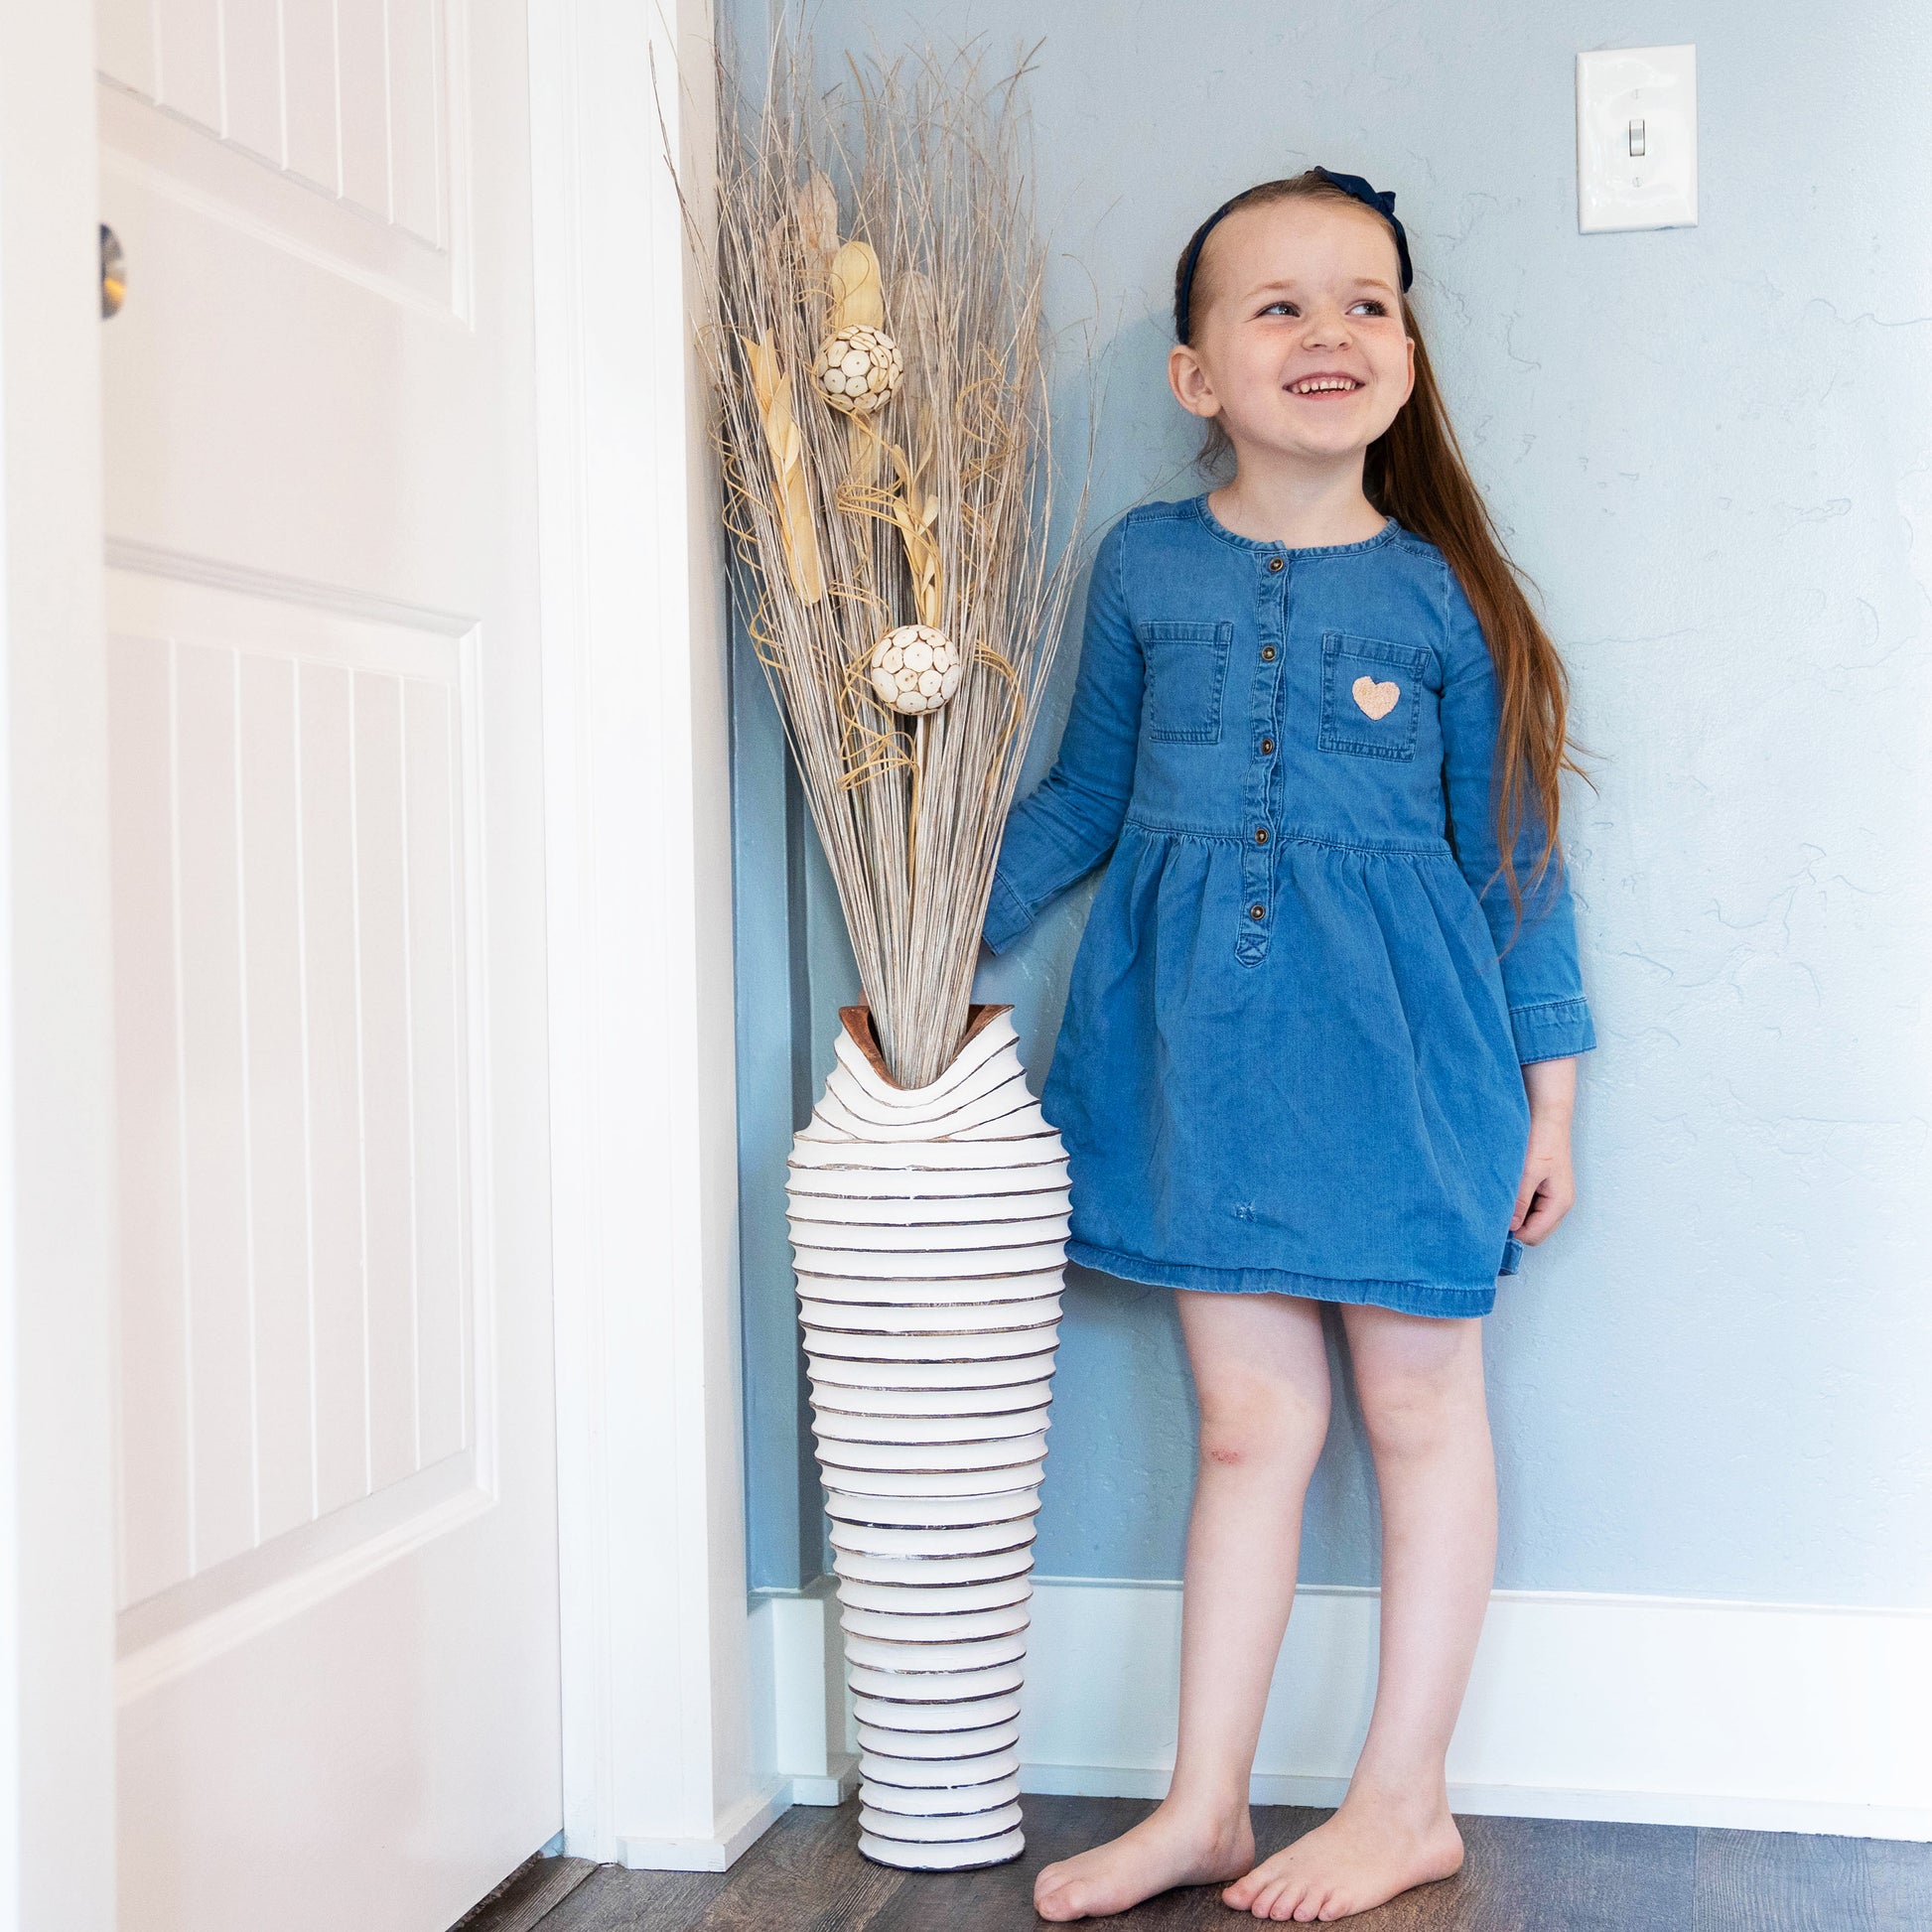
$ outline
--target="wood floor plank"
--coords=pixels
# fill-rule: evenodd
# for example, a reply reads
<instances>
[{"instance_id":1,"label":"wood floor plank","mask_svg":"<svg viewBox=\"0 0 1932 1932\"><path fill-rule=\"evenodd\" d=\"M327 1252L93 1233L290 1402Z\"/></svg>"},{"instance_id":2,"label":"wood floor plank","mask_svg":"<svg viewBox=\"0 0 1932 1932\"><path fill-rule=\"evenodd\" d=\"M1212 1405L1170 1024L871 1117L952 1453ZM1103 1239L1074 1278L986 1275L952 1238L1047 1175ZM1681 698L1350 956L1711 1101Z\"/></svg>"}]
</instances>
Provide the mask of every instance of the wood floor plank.
<instances>
[{"instance_id":1,"label":"wood floor plank","mask_svg":"<svg viewBox=\"0 0 1932 1932\"><path fill-rule=\"evenodd\" d=\"M602 1865L542 1921L537 1932L689 1932L730 1875L726 1873L635 1871L614 1864Z\"/></svg>"},{"instance_id":2,"label":"wood floor plank","mask_svg":"<svg viewBox=\"0 0 1932 1932\"><path fill-rule=\"evenodd\" d=\"M535 1857L522 1865L451 1928L451 1932L530 1932L562 1899L588 1879L597 1867L592 1862L580 1859Z\"/></svg>"},{"instance_id":3,"label":"wood floor plank","mask_svg":"<svg viewBox=\"0 0 1932 1932\"><path fill-rule=\"evenodd\" d=\"M1465 1866L1453 1878L1413 1891L1360 1921L1382 1932L1687 1932L1692 1921L1696 1868L1696 1834L1689 1830L1584 1821L1462 1816L1456 1820L1465 1844Z\"/></svg>"},{"instance_id":4,"label":"wood floor plank","mask_svg":"<svg viewBox=\"0 0 1932 1932\"><path fill-rule=\"evenodd\" d=\"M1821 1835L1704 1830L1699 1833L1696 1932L1921 1932L1932 1923L1932 1845Z\"/></svg>"},{"instance_id":5,"label":"wood floor plank","mask_svg":"<svg viewBox=\"0 0 1932 1932\"><path fill-rule=\"evenodd\" d=\"M1863 1841L1868 1903L1877 1932L1920 1932L1932 1925L1932 1844L1884 1840Z\"/></svg>"},{"instance_id":6,"label":"wood floor plank","mask_svg":"<svg viewBox=\"0 0 1932 1932\"><path fill-rule=\"evenodd\" d=\"M793 1807L733 1869L723 1887L693 1923L694 1932L760 1932L779 1925L805 1932L869 1932L905 1875L866 1860L858 1849L857 1800L840 1807Z\"/></svg>"},{"instance_id":7,"label":"wood floor plank","mask_svg":"<svg viewBox=\"0 0 1932 1932\"><path fill-rule=\"evenodd\" d=\"M1698 1832L1696 1932L1870 1932L1870 1920L1864 1909L1863 1863L1856 1841L1795 1834L1768 1834L1709 1829Z\"/></svg>"}]
</instances>

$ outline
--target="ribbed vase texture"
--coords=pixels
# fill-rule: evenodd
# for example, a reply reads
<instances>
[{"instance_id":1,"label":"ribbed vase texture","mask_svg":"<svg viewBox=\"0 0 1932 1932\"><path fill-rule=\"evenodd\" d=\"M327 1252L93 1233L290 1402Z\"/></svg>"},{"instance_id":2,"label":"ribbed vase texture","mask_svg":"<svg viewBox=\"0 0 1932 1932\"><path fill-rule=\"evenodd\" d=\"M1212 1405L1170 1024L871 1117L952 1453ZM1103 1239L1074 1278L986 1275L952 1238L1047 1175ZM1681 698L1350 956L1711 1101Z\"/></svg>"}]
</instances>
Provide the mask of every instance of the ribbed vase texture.
<instances>
[{"instance_id":1,"label":"ribbed vase texture","mask_svg":"<svg viewBox=\"0 0 1932 1932\"><path fill-rule=\"evenodd\" d=\"M847 1663L861 1742L861 1851L891 1866L945 1870L1004 1862L1023 1852L1017 1749L1035 1536L1068 1223L1066 1154L1026 1084L1008 1007L975 1008L960 1053L930 1086L902 1090L885 1073L865 1008L843 1009L836 1067L790 1158L789 1211L820 1470L830 1516Z\"/></svg>"}]
</instances>

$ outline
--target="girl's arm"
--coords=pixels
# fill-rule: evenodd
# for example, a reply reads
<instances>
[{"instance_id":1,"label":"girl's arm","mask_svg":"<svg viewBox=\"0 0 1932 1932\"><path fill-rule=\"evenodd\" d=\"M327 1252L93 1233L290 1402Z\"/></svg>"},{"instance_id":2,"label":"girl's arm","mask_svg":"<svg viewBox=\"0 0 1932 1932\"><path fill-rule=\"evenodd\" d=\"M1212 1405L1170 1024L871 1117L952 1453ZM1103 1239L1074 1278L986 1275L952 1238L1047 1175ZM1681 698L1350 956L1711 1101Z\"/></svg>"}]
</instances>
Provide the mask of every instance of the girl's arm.
<instances>
[{"instance_id":1,"label":"girl's arm","mask_svg":"<svg viewBox=\"0 0 1932 1932\"><path fill-rule=\"evenodd\" d=\"M1515 841L1515 866L1522 897L1520 927L1499 863L1492 794L1500 699L1494 667L1473 611L1448 567L1449 620L1441 713L1449 834L1460 868L1478 898L1496 947L1517 1054L1524 1065L1576 1055L1596 1044L1581 979L1574 912L1567 871L1557 856L1533 887L1529 882L1542 848L1543 822L1532 798Z\"/></svg>"},{"instance_id":2,"label":"girl's arm","mask_svg":"<svg viewBox=\"0 0 1932 1932\"><path fill-rule=\"evenodd\" d=\"M1538 1243L1559 1223L1576 1199L1571 1154L1571 1124L1575 1101L1577 1062L1573 1056L1531 1062L1522 1067L1531 1116L1527 1154L1510 1231L1530 1246Z\"/></svg>"},{"instance_id":3,"label":"girl's arm","mask_svg":"<svg viewBox=\"0 0 1932 1932\"><path fill-rule=\"evenodd\" d=\"M1142 651L1126 608L1121 557L1124 524L1117 522L1099 547L1089 587L1080 659L1071 707L1054 764L1045 780L1008 815L982 936L994 953L1004 951L1024 932L1043 905L1110 856L1118 837L1133 784L1145 673Z\"/></svg>"}]
</instances>

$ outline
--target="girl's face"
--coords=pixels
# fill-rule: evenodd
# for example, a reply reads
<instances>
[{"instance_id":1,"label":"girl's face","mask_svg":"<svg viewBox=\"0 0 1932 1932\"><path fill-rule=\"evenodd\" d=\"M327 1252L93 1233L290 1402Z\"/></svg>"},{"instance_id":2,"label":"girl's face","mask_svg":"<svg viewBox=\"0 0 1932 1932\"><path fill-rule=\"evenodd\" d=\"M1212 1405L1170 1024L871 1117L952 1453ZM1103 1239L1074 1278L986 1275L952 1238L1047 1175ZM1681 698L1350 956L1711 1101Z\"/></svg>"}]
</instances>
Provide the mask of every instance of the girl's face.
<instances>
[{"instance_id":1,"label":"girl's face","mask_svg":"<svg viewBox=\"0 0 1932 1932\"><path fill-rule=\"evenodd\" d=\"M1387 224L1365 208L1317 199L1289 199L1236 210L1212 229L1195 274L1190 345L1175 345L1169 358L1170 382L1182 406L1200 418L1218 418L1242 463L1269 456L1325 467L1359 454L1385 432L1414 387L1414 346L1402 322L1396 242Z\"/></svg>"}]
</instances>

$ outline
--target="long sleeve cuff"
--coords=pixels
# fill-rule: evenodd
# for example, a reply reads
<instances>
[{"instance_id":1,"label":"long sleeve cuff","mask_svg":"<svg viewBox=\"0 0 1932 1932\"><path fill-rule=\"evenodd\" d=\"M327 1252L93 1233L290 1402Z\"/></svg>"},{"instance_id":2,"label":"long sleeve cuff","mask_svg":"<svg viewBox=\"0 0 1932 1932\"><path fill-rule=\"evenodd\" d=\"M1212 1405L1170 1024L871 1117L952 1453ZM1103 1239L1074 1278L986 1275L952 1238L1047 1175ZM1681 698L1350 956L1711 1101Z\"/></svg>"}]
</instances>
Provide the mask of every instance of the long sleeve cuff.
<instances>
[{"instance_id":1,"label":"long sleeve cuff","mask_svg":"<svg viewBox=\"0 0 1932 1932\"><path fill-rule=\"evenodd\" d=\"M1033 922L1033 912L1003 875L995 871L982 937L995 955L1004 952Z\"/></svg>"},{"instance_id":2,"label":"long sleeve cuff","mask_svg":"<svg viewBox=\"0 0 1932 1932\"><path fill-rule=\"evenodd\" d=\"M1521 1063L1571 1056L1594 1048L1596 1041L1587 1000L1575 998L1531 1004L1510 1009L1510 1018L1518 1058Z\"/></svg>"}]
</instances>

